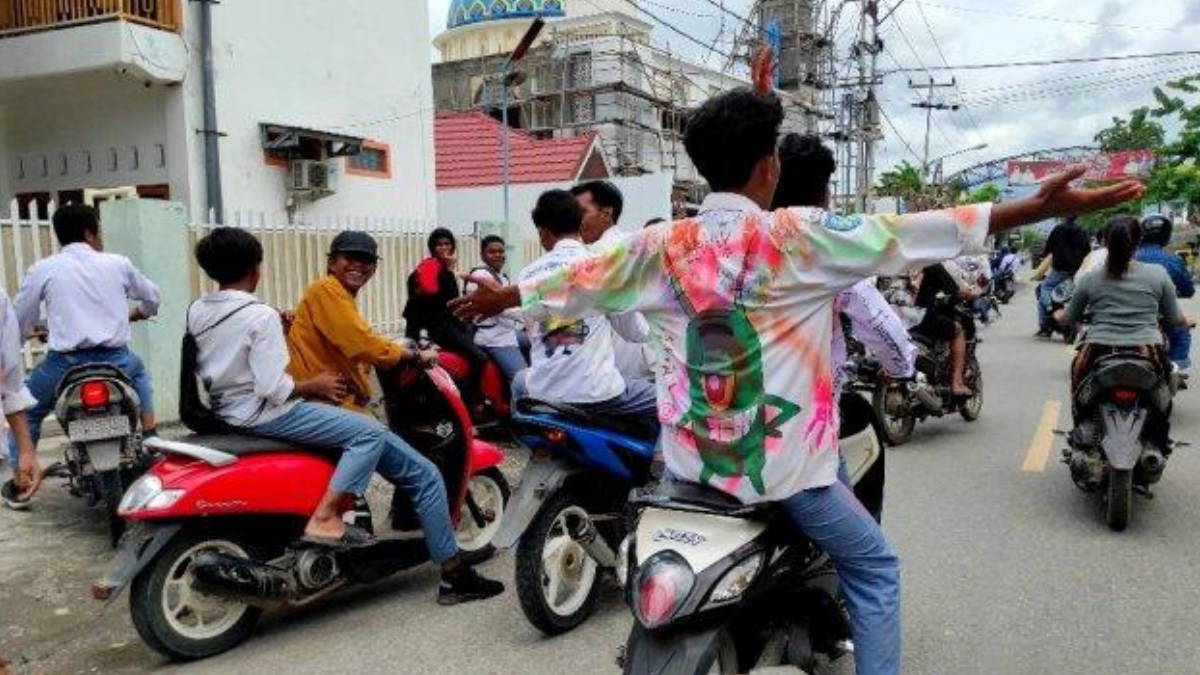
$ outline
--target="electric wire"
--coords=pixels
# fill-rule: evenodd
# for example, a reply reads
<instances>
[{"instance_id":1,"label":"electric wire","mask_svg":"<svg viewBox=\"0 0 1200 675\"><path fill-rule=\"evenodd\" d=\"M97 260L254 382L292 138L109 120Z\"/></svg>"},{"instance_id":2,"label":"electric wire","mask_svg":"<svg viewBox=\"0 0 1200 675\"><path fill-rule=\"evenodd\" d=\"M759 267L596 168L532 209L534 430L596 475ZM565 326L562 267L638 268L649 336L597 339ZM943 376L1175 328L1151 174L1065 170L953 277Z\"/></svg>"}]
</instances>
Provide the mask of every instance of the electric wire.
<instances>
[{"instance_id":1,"label":"electric wire","mask_svg":"<svg viewBox=\"0 0 1200 675\"><path fill-rule=\"evenodd\" d=\"M1200 55L1200 50L1178 50L1166 52L1101 56L1006 62L966 64L925 67L922 63L921 67L904 67L883 74L894 74L912 72L981 70L1026 67L1037 67L1132 60L1157 58L1186 55Z\"/></svg>"}]
</instances>

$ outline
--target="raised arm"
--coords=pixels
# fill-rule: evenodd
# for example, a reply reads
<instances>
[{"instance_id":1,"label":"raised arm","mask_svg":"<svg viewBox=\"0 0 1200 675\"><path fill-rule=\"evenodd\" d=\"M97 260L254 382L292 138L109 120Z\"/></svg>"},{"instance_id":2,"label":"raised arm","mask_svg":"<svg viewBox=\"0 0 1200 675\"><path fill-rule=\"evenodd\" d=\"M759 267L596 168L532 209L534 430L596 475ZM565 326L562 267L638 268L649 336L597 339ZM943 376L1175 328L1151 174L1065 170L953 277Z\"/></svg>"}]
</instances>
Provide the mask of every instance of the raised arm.
<instances>
[{"instance_id":1,"label":"raised arm","mask_svg":"<svg viewBox=\"0 0 1200 675\"><path fill-rule=\"evenodd\" d=\"M157 286L127 259L123 259L123 263L127 297L131 300L138 302L135 319L145 319L156 315L161 301L161 295Z\"/></svg>"}]
</instances>

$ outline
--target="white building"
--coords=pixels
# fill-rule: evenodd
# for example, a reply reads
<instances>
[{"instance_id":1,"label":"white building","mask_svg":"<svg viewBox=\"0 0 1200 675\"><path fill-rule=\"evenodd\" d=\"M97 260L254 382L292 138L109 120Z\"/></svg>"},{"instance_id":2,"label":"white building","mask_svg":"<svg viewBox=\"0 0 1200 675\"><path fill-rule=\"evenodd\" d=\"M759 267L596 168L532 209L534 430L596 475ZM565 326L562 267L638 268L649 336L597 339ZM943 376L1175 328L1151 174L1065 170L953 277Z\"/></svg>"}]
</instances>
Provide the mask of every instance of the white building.
<instances>
[{"instance_id":1,"label":"white building","mask_svg":"<svg viewBox=\"0 0 1200 675\"><path fill-rule=\"evenodd\" d=\"M241 0L223 3L185 0L0 0L0 205L17 196L22 202L79 201L85 188L135 187L141 195L182 201L196 218L209 210L207 134L218 134L220 195L227 221L235 210L279 213L287 209L302 217L338 214L436 220L433 157L433 117L427 11L422 2L364 0ZM216 128L206 131L202 11L210 8ZM302 174L326 189L295 191L293 182ZM316 160L320 165L295 165L297 159Z\"/></svg>"}]
</instances>

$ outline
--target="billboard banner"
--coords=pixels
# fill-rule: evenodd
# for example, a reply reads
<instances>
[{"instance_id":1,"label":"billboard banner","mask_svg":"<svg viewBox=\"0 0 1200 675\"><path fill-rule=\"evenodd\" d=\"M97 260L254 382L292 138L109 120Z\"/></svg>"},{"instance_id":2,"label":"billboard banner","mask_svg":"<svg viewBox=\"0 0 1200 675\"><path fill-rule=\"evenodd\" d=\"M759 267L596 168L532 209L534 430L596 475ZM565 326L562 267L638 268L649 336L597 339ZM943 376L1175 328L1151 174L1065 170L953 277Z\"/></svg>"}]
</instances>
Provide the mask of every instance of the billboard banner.
<instances>
[{"instance_id":1,"label":"billboard banner","mask_svg":"<svg viewBox=\"0 0 1200 675\"><path fill-rule=\"evenodd\" d=\"M1084 162L1089 168L1083 179L1090 181L1117 181L1131 178L1142 179L1148 176L1154 165L1155 156L1152 150L1136 150L1110 153L1098 153ZM1010 185L1030 185L1038 183L1047 176L1065 169L1069 164L1062 160L1035 160L1031 161L1008 161L1006 172Z\"/></svg>"}]
</instances>

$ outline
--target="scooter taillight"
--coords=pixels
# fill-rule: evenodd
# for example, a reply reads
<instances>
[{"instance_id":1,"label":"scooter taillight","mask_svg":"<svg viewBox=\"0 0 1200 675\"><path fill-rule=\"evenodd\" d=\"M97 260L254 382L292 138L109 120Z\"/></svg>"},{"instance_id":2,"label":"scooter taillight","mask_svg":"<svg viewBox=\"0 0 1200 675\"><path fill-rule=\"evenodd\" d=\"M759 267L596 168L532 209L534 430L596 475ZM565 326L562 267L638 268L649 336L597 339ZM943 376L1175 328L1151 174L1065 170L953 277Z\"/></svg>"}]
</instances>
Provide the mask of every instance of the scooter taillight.
<instances>
[{"instance_id":1,"label":"scooter taillight","mask_svg":"<svg viewBox=\"0 0 1200 675\"><path fill-rule=\"evenodd\" d=\"M1129 406L1135 403L1138 398L1138 393L1136 390L1120 388L1122 389L1114 389L1111 393L1112 400L1116 403L1123 406Z\"/></svg>"},{"instance_id":2,"label":"scooter taillight","mask_svg":"<svg viewBox=\"0 0 1200 675\"><path fill-rule=\"evenodd\" d=\"M564 444L567 439L567 434L564 430L557 428L548 428L545 432L545 437L552 443L559 445Z\"/></svg>"},{"instance_id":3,"label":"scooter taillight","mask_svg":"<svg viewBox=\"0 0 1200 675\"><path fill-rule=\"evenodd\" d=\"M82 384L80 388L80 398L83 405L88 408L97 408L107 406L110 399L110 393L107 383L100 381L90 381Z\"/></svg>"}]
</instances>

